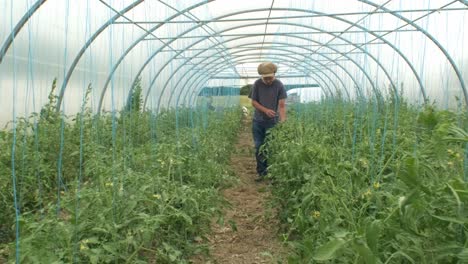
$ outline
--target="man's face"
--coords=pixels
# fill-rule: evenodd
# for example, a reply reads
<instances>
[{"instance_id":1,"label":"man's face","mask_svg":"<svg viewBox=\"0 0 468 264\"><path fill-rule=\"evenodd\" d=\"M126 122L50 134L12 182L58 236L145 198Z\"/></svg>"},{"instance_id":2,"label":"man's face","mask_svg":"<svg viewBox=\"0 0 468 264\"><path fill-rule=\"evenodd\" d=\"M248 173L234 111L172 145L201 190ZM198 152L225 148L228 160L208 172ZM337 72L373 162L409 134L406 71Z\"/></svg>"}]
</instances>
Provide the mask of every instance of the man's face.
<instances>
[{"instance_id":1,"label":"man's face","mask_svg":"<svg viewBox=\"0 0 468 264\"><path fill-rule=\"evenodd\" d=\"M271 85L275 79L275 76L270 76L268 77L262 77L262 81L267 85Z\"/></svg>"}]
</instances>

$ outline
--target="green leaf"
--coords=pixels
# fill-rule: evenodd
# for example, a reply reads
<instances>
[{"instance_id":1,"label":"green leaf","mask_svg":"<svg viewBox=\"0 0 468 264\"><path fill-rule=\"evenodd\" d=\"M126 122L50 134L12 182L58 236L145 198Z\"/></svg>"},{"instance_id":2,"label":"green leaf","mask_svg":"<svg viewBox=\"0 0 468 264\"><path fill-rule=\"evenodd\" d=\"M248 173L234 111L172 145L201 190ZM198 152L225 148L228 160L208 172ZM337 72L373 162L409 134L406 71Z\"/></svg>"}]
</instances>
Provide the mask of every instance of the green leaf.
<instances>
[{"instance_id":1,"label":"green leaf","mask_svg":"<svg viewBox=\"0 0 468 264\"><path fill-rule=\"evenodd\" d=\"M358 252L360 257L363 259L366 264L373 264L378 263L377 260L377 258L371 250L366 244L362 243L357 243L355 242L353 246L354 249Z\"/></svg>"},{"instance_id":2,"label":"green leaf","mask_svg":"<svg viewBox=\"0 0 468 264\"><path fill-rule=\"evenodd\" d=\"M442 216L431 215L434 217L440 220L454 223L463 225L464 224L468 223L468 219L462 218L458 218Z\"/></svg>"},{"instance_id":3,"label":"green leaf","mask_svg":"<svg viewBox=\"0 0 468 264\"><path fill-rule=\"evenodd\" d=\"M348 242L342 239L334 239L325 244L318 248L314 255L313 259L319 261L329 260L335 258L337 251L343 247L343 246Z\"/></svg>"},{"instance_id":4,"label":"green leaf","mask_svg":"<svg viewBox=\"0 0 468 264\"><path fill-rule=\"evenodd\" d=\"M402 214L405 213L406 209L406 206L411 204L412 203L418 198L419 198L421 193L420 193L419 189L415 189L406 197L404 196L399 198L399 207Z\"/></svg>"},{"instance_id":5,"label":"green leaf","mask_svg":"<svg viewBox=\"0 0 468 264\"><path fill-rule=\"evenodd\" d=\"M102 244L103 249L104 249L108 252L114 255L118 255L113 246L106 244Z\"/></svg>"},{"instance_id":6,"label":"green leaf","mask_svg":"<svg viewBox=\"0 0 468 264\"><path fill-rule=\"evenodd\" d=\"M407 186L411 188L418 187L420 186L421 182L419 178L419 163L417 159L413 157L408 157L404 162L405 166L403 170L398 174L401 181L403 181Z\"/></svg>"},{"instance_id":7,"label":"green leaf","mask_svg":"<svg viewBox=\"0 0 468 264\"><path fill-rule=\"evenodd\" d=\"M468 248L464 248L460 253L457 254L459 255L457 255L460 260L464 261L468 261Z\"/></svg>"},{"instance_id":8,"label":"green leaf","mask_svg":"<svg viewBox=\"0 0 468 264\"><path fill-rule=\"evenodd\" d=\"M334 236L337 238L345 238L349 233L349 231L344 230L340 230L336 232L335 232Z\"/></svg>"},{"instance_id":9,"label":"green leaf","mask_svg":"<svg viewBox=\"0 0 468 264\"><path fill-rule=\"evenodd\" d=\"M376 220L371 223L368 224L366 228L366 236L367 244L374 254L378 254L378 240L380 233L381 228L380 225L380 220Z\"/></svg>"}]
</instances>

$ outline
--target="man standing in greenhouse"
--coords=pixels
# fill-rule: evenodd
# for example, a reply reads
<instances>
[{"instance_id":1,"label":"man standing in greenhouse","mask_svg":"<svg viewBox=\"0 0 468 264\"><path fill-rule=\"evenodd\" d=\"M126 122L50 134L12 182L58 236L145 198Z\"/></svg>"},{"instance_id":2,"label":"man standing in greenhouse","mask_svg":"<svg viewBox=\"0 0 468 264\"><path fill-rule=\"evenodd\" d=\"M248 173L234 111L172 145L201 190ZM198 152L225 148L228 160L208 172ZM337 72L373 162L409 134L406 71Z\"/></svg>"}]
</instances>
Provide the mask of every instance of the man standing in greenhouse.
<instances>
[{"instance_id":1,"label":"man standing in greenhouse","mask_svg":"<svg viewBox=\"0 0 468 264\"><path fill-rule=\"evenodd\" d=\"M255 109L253 120L253 135L256 152L257 170L258 177L255 181L261 181L267 174L267 166L268 166L266 158L260 151L261 146L265 143L265 138L268 130L273 127L279 122L284 122L286 119L286 111L285 100L287 96L285 89L281 81L275 78L275 75L277 71L277 66L271 62L264 62L259 65L257 69L259 74L261 75L261 78L255 81L253 85L252 90L249 96L252 101L252 105Z\"/></svg>"}]
</instances>

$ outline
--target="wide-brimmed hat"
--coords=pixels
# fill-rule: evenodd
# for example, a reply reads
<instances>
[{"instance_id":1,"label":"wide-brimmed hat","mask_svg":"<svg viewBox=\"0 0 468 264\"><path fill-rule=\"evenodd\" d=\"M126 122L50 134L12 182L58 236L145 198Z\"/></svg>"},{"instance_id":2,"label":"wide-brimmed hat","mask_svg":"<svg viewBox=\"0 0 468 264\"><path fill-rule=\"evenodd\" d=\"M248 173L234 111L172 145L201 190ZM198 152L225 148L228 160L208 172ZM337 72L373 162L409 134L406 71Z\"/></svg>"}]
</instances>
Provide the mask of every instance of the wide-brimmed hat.
<instances>
[{"instance_id":1,"label":"wide-brimmed hat","mask_svg":"<svg viewBox=\"0 0 468 264\"><path fill-rule=\"evenodd\" d=\"M258 69L258 73L263 77L270 77L275 76L275 74L277 71L277 67L274 63L270 62L264 62L259 65L257 71Z\"/></svg>"}]
</instances>

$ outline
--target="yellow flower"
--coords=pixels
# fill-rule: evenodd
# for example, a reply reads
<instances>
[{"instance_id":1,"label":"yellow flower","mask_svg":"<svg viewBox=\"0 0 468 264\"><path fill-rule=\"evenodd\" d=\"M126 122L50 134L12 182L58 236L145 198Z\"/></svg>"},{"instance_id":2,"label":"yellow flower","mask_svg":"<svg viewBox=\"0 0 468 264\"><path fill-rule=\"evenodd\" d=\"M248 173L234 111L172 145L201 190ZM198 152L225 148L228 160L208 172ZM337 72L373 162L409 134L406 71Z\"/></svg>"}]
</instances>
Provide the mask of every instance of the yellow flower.
<instances>
[{"instance_id":1,"label":"yellow flower","mask_svg":"<svg viewBox=\"0 0 468 264\"><path fill-rule=\"evenodd\" d=\"M316 219L320 218L320 211L313 211L312 213L312 217Z\"/></svg>"},{"instance_id":2,"label":"yellow flower","mask_svg":"<svg viewBox=\"0 0 468 264\"><path fill-rule=\"evenodd\" d=\"M455 152L453 150L449 149L447 149L447 153L449 154L453 154Z\"/></svg>"},{"instance_id":3,"label":"yellow flower","mask_svg":"<svg viewBox=\"0 0 468 264\"><path fill-rule=\"evenodd\" d=\"M368 189L364 194L363 192L362 198L368 197L372 195L372 193L370 189Z\"/></svg>"},{"instance_id":4,"label":"yellow flower","mask_svg":"<svg viewBox=\"0 0 468 264\"><path fill-rule=\"evenodd\" d=\"M153 198L158 199L158 200L161 199L161 195L159 194L153 194Z\"/></svg>"},{"instance_id":5,"label":"yellow flower","mask_svg":"<svg viewBox=\"0 0 468 264\"><path fill-rule=\"evenodd\" d=\"M80 249L81 251L89 249L90 248L86 245L88 242L87 238L86 240L82 241L80 244Z\"/></svg>"},{"instance_id":6,"label":"yellow flower","mask_svg":"<svg viewBox=\"0 0 468 264\"><path fill-rule=\"evenodd\" d=\"M376 189L380 188L380 183L378 182L374 182L373 187Z\"/></svg>"},{"instance_id":7,"label":"yellow flower","mask_svg":"<svg viewBox=\"0 0 468 264\"><path fill-rule=\"evenodd\" d=\"M456 153L455 156L456 158L460 159L461 157L460 153Z\"/></svg>"},{"instance_id":8,"label":"yellow flower","mask_svg":"<svg viewBox=\"0 0 468 264\"><path fill-rule=\"evenodd\" d=\"M114 186L113 185L113 183L112 182L109 182L105 183L105 186L110 187Z\"/></svg>"},{"instance_id":9,"label":"yellow flower","mask_svg":"<svg viewBox=\"0 0 468 264\"><path fill-rule=\"evenodd\" d=\"M360 161L358 162L360 162L362 167L367 168L368 168L369 165L367 159L362 158L358 160Z\"/></svg>"}]
</instances>

